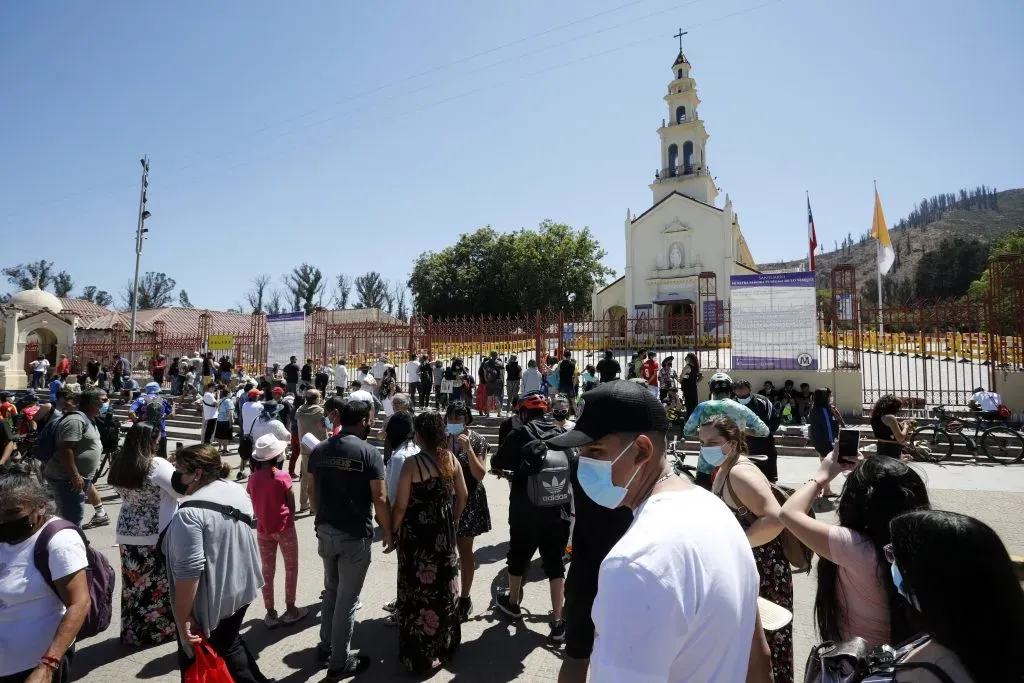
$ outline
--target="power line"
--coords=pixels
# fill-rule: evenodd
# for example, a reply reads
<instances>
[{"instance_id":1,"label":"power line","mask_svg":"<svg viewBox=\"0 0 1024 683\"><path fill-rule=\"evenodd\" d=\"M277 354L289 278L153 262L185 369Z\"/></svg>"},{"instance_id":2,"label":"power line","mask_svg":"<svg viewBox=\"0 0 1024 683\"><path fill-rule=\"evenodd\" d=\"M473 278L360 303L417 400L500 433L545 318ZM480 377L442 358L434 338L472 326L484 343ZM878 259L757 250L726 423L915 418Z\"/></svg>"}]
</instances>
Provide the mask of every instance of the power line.
<instances>
[{"instance_id":1,"label":"power line","mask_svg":"<svg viewBox=\"0 0 1024 683\"><path fill-rule=\"evenodd\" d=\"M554 65L498 82L493 82L396 114L376 119L370 123L346 128L324 136L320 136L284 150L277 150L230 165L216 168L207 173L202 173L191 177L201 178L215 172L232 170L303 147L335 138L342 134L365 129L435 107L485 91L501 87L537 76L621 51L664 38L660 32L631 42ZM692 24L686 27L691 30L750 13L775 4L780 4L786 0L771 0L763 3L732 12L715 18ZM297 128L285 131L265 140L270 141L285 137L366 109L362 107ZM545 51L558 46L549 46L544 48L496 63L500 65ZM203 161L204 165L214 162L234 154L238 149L234 149ZM643 19L683 6L695 4L705 0L690 0L688 2L647 15ZM628 22L566 41L561 45L633 22ZM193 163L174 168L171 172L179 172L197 165ZM437 83L411 90L411 93L438 87ZM5 222L24 214L5 217ZM476 71L489 69L496 65L489 65Z\"/></svg>"}]
</instances>

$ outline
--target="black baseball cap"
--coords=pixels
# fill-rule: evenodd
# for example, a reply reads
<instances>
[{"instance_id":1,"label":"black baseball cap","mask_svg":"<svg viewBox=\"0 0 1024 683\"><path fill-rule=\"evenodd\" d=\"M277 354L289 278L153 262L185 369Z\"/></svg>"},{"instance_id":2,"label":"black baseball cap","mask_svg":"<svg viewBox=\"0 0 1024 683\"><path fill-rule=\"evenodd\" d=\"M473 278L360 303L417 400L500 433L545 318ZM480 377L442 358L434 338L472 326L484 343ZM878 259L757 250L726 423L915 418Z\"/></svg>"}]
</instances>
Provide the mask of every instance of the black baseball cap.
<instances>
[{"instance_id":1,"label":"black baseball cap","mask_svg":"<svg viewBox=\"0 0 1024 683\"><path fill-rule=\"evenodd\" d=\"M583 407L576 419L576 426L571 430L547 440L547 445L552 448L573 448L588 444L614 433L668 432L669 423L664 405L646 387L630 381L616 380L600 385L582 396Z\"/></svg>"}]
</instances>

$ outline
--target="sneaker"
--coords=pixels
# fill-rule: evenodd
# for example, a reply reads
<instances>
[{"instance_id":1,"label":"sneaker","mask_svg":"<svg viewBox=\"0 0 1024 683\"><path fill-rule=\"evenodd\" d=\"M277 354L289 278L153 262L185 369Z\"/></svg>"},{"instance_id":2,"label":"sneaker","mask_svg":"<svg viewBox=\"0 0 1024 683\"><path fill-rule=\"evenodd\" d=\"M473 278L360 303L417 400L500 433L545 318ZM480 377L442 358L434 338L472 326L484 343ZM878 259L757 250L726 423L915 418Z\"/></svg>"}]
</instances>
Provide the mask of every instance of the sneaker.
<instances>
[{"instance_id":1,"label":"sneaker","mask_svg":"<svg viewBox=\"0 0 1024 683\"><path fill-rule=\"evenodd\" d=\"M294 607L286 610L286 612L281 616L280 623L284 625L292 625L305 618L309 612L308 608L304 607Z\"/></svg>"},{"instance_id":2,"label":"sneaker","mask_svg":"<svg viewBox=\"0 0 1024 683\"><path fill-rule=\"evenodd\" d=\"M384 604L382 608L385 612L394 613L398 610L398 602L397 598Z\"/></svg>"},{"instance_id":3,"label":"sneaker","mask_svg":"<svg viewBox=\"0 0 1024 683\"><path fill-rule=\"evenodd\" d=\"M565 641L566 628L566 624L564 619L550 622L550 632L548 638L549 641L553 643L561 643Z\"/></svg>"},{"instance_id":4,"label":"sneaker","mask_svg":"<svg viewBox=\"0 0 1024 683\"><path fill-rule=\"evenodd\" d=\"M246 478L245 470L244 468L240 468L237 473L236 476L236 481L240 481Z\"/></svg>"},{"instance_id":5,"label":"sneaker","mask_svg":"<svg viewBox=\"0 0 1024 683\"><path fill-rule=\"evenodd\" d=\"M506 614L506 615L515 619L520 619L522 616L521 606L514 604L510 602L509 594L502 594L497 596L495 603L498 609Z\"/></svg>"},{"instance_id":6,"label":"sneaker","mask_svg":"<svg viewBox=\"0 0 1024 683\"><path fill-rule=\"evenodd\" d=\"M264 619L264 624L268 629L272 629L276 628L280 625L281 621L276 610L270 610L266 615Z\"/></svg>"},{"instance_id":7,"label":"sneaker","mask_svg":"<svg viewBox=\"0 0 1024 683\"><path fill-rule=\"evenodd\" d=\"M105 511L94 513L94 514L90 521L83 525L81 529L90 529L109 525L111 521L108 514Z\"/></svg>"},{"instance_id":8,"label":"sneaker","mask_svg":"<svg viewBox=\"0 0 1024 683\"><path fill-rule=\"evenodd\" d=\"M371 660L368 656L360 655L350 656L344 667L340 669L328 669L325 679L325 683L332 683L355 676L367 670L371 664Z\"/></svg>"},{"instance_id":9,"label":"sneaker","mask_svg":"<svg viewBox=\"0 0 1024 683\"><path fill-rule=\"evenodd\" d=\"M460 622L467 622L472 612L473 604L470 597L460 597L458 602L457 612Z\"/></svg>"},{"instance_id":10,"label":"sneaker","mask_svg":"<svg viewBox=\"0 0 1024 683\"><path fill-rule=\"evenodd\" d=\"M364 605L361 599L361 596L357 596L356 605L355 603L354 610L357 611L361 609L362 609Z\"/></svg>"},{"instance_id":11,"label":"sneaker","mask_svg":"<svg viewBox=\"0 0 1024 683\"><path fill-rule=\"evenodd\" d=\"M397 614L392 613L386 617L384 622L385 626L393 628L399 626L399 618Z\"/></svg>"},{"instance_id":12,"label":"sneaker","mask_svg":"<svg viewBox=\"0 0 1024 683\"><path fill-rule=\"evenodd\" d=\"M322 666L326 666L330 660L331 654L331 648L318 643L316 647L315 656L317 663Z\"/></svg>"}]
</instances>

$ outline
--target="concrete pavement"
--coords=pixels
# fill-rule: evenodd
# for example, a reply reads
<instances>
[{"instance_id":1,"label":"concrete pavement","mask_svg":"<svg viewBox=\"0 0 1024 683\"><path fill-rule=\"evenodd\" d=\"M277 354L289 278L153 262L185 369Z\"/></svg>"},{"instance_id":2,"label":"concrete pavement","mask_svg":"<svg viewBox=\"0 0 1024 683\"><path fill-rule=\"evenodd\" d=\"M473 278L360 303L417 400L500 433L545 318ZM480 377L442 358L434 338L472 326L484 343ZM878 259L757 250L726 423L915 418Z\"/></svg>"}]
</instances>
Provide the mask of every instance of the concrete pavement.
<instances>
[{"instance_id":1,"label":"concrete pavement","mask_svg":"<svg viewBox=\"0 0 1024 683\"><path fill-rule=\"evenodd\" d=\"M463 644L451 666L426 680L434 682L501 683L508 681L556 681L560 661L558 652L545 646L550 598L537 560L525 589L524 622L516 627L493 613L488 606L497 588L506 586L504 559L507 548L508 483L490 476L486 478L493 530L476 540L477 571L472 594L475 609L471 620L463 626ZM311 607L313 613L298 625L268 631L261 622L265 612L260 598L250 607L244 634L266 675L288 683L322 680L323 674L314 661L313 649L318 641L319 607L322 573L310 516L297 520L300 543L299 604ZM994 527L1012 552L1024 553L1024 526L1015 515L1024 507L1024 466L960 467L915 464L927 479L935 507L959 511L979 518ZM79 644L74 669L74 680L97 683L134 679L168 683L179 680L173 643L144 649L122 647L118 640L120 596L117 588L111 629ZM382 605L395 596L396 555L384 555L377 544L362 596L365 607L359 613L352 646L374 659L372 668L356 680L373 681L408 680L397 662L397 632L385 625ZM814 574L794 576L796 610L794 622L796 665L798 672L815 639L813 628ZM811 476L818 462L806 457L782 457L779 466L782 483L799 484ZM113 524L87 532L91 541L120 569ZM120 509L115 493L105 485L100 489L112 520ZM279 609L283 607L284 566L279 559L277 594ZM833 521L831 512L822 516Z\"/></svg>"}]
</instances>

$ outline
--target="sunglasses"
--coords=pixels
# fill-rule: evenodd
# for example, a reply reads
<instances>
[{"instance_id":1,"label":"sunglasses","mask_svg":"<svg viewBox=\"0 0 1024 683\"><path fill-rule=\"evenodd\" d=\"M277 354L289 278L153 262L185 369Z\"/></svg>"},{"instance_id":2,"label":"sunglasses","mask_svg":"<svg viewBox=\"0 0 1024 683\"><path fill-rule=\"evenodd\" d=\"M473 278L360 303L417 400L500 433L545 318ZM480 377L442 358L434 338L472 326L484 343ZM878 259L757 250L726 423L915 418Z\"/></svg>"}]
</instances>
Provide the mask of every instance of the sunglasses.
<instances>
[{"instance_id":1,"label":"sunglasses","mask_svg":"<svg viewBox=\"0 0 1024 683\"><path fill-rule=\"evenodd\" d=\"M894 553L893 546L891 543L884 546L883 549L886 561L891 564L895 563L896 559Z\"/></svg>"}]
</instances>

